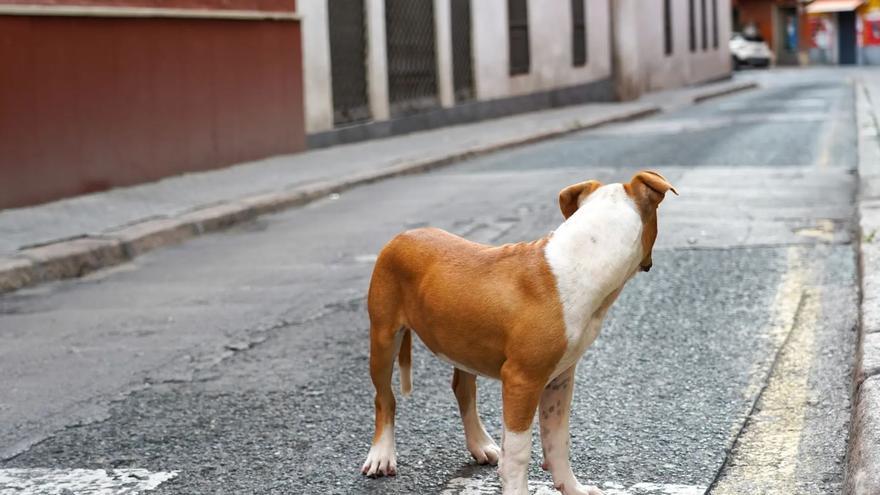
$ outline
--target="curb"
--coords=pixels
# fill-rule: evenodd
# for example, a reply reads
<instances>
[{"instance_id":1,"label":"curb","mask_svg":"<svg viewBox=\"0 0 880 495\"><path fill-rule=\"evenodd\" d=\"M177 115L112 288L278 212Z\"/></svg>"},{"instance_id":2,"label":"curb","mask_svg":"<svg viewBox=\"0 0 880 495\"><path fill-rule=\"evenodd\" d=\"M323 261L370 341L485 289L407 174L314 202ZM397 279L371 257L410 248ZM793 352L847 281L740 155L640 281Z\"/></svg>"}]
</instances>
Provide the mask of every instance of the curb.
<instances>
[{"instance_id":1,"label":"curb","mask_svg":"<svg viewBox=\"0 0 880 495\"><path fill-rule=\"evenodd\" d=\"M729 86L712 91L706 91L706 92L693 97L693 104L700 103L716 98L726 96L743 91L757 88L760 85L756 82L744 82L742 83L735 83Z\"/></svg>"},{"instance_id":2,"label":"curb","mask_svg":"<svg viewBox=\"0 0 880 495\"><path fill-rule=\"evenodd\" d=\"M857 244L859 295L859 323L852 395L852 413L844 483L844 493L852 495L874 495L880 492L880 126L877 120L878 116L872 107L871 95L862 81L856 85L858 145L858 168L859 188L857 202L858 237Z\"/></svg>"},{"instance_id":3,"label":"curb","mask_svg":"<svg viewBox=\"0 0 880 495\"><path fill-rule=\"evenodd\" d=\"M403 163L372 171L354 174L336 180L323 182L221 202L173 217L152 218L132 224L114 228L99 234L84 236L20 250L11 257L0 257L0 294L45 282L82 276L96 270L128 261L144 253L162 247L181 243L196 236L224 229L259 216L306 204L322 197L360 186L395 177L424 172L471 158L606 125L638 119L661 112L662 108L655 104L645 104L630 111L626 111L610 117L570 121L547 130L455 151L446 155ZM756 87L758 83L746 82L706 90L690 97L690 105Z\"/></svg>"}]
</instances>

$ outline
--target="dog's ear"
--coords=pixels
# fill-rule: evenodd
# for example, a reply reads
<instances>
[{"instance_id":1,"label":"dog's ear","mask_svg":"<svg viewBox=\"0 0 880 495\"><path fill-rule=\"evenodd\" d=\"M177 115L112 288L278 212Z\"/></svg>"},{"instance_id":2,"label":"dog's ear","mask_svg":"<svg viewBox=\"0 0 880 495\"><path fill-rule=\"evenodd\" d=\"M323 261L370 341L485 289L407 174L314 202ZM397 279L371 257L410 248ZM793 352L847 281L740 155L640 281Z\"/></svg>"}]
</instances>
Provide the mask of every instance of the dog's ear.
<instances>
[{"instance_id":1,"label":"dog's ear","mask_svg":"<svg viewBox=\"0 0 880 495\"><path fill-rule=\"evenodd\" d=\"M575 212L586 197L597 189L603 185L594 179L569 186L562 190L559 194L559 203L561 211L566 220Z\"/></svg>"},{"instance_id":2,"label":"dog's ear","mask_svg":"<svg viewBox=\"0 0 880 495\"><path fill-rule=\"evenodd\" d=\"M645 170L637 173L625 187L626 191L635 201L640 207L645 207L649 206L655 209L665 197L666 192L671 191L678 196L678 191L668 182L668 180L657 172Z\"/></svg>"}]
</instances>

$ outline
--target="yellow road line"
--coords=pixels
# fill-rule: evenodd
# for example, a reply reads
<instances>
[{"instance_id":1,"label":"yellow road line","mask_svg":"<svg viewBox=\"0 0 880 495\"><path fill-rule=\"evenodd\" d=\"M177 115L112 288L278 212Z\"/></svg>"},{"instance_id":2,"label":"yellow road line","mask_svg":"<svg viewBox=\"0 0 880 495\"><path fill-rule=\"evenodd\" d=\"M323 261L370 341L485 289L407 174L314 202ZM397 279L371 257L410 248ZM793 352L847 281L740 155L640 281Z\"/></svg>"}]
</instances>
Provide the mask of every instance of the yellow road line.
<instances>
[{"instance_id":1,"label":"yellow road line","mask_svg":"<svg viewBox=\"0 0 880 495\"><path fill-rule=\"evenodd\" d=\"M797 486L798 455L805 421L804 416L810 397L808 386L809 371L816 354L814 340L818 317L820 313L821 290L816 287L804 287L809 275L800 263L801 251L797 248L790 248L788 259L789 269L778 291L774 309L778 321L788 321L789 325L775 326L771 331L771 339L778 343L780 338L784 341L765 388L761 394L757 406L740 435L725 467L725 472L712 491L713 494L724 495L755 493L766 495L786 495L803 492L804 487ZM764 380L755 380L751 387L758 386Z\"/></svg>"}]
</instances>

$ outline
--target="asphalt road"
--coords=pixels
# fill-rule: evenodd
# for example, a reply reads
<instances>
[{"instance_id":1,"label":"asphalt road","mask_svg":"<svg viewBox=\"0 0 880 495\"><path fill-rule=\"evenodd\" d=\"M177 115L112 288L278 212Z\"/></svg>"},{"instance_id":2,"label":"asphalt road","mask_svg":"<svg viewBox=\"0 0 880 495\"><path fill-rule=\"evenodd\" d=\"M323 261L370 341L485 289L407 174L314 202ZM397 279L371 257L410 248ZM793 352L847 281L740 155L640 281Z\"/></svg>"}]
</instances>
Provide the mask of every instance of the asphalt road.
<instances>
[{"instance_id":1,"label":"asphalt road","mask_svg":"<svg viewBox=\"0 0 880 495\"><path fill-rule=\"evenodd\" d=\"M177 474L150 493L493 493L499 487L494 469L475 465L466 449L450 382L453 370L416 344L414 359L414 394L398 403L398 477L374 480L359 475L372 430L372 388L367 371L368 333L364 297L375 252L398 231L421 225L439 226L481 242L501 243L541 237L561 222L555 195L564 185L594 177L606 182L626 180L638 168L653 167L666 175L682 195L663 202L653 270L632 280L610 314L600 337L579 364L572 416L572 455L575 474L613 494L780 493L838 493L842 480L857 307L852 229L855 155L853 87L843 72L817 70L746 75L763 79L764 88L637 121L593 130L468 161L433 173L384 181L138 258L135 262L83 278L0 296L0 494L19 492L2 486L3 470L32 468L144 470ZM480 412L491 435L500 438L499 383L479 379ZM551 493L549 475L542 471L536 434L531 475L535 492Z\"/></svg>"}]
</instances>

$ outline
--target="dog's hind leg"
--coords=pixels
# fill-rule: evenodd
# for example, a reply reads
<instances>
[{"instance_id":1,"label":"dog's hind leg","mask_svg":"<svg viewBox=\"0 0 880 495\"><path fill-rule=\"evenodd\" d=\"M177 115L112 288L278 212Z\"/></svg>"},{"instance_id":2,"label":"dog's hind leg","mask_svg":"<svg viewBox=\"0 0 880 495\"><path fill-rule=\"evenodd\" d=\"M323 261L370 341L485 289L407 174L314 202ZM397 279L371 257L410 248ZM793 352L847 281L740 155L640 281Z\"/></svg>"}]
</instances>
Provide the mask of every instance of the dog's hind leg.
<instances>
[{"instance_id":1,"label":"dog's hind leg","mask_svg":"<svg viewBox=\"0 0 880 495\"><path fill-rule=\"evenodd\" d=\"M500 453L500 448L486 431L479 417L477 407L476 376L455 367L452 383L452 387L457 400L464 428L467 448L479 464L497 464Z\"/></svg>"},{"instance_id":2,"label":"dog's hind leg","mask_svg":"<svg viewBox=\"0 0 880 495\"><path fill-rule=\"evenodd\" d=\"M409 396L412 391L412 380L411 376L412 362L412 330L406 328L401 331L403 333L399 350L398 358L400 378L401 391L404 396Z\"/></svg>"},{"instance_id":3,"label":"dog's hind leg","mask_svg":"<svg viewBox=\"0 0 880 495\"><path fill-rule=\"evenodd\" d=\"M392 388L392 379L393 365L403 337L403 333L400 327L395 329L387 326L380 327L373 324L371 329L370 373L372 381L376 391L375 400L375 431L368 456L361 469L362 473L372 477L384 475L392 476L396 474L396 458L394 434L394 421L396 402Z\"/></svg>"}]
</instances>

